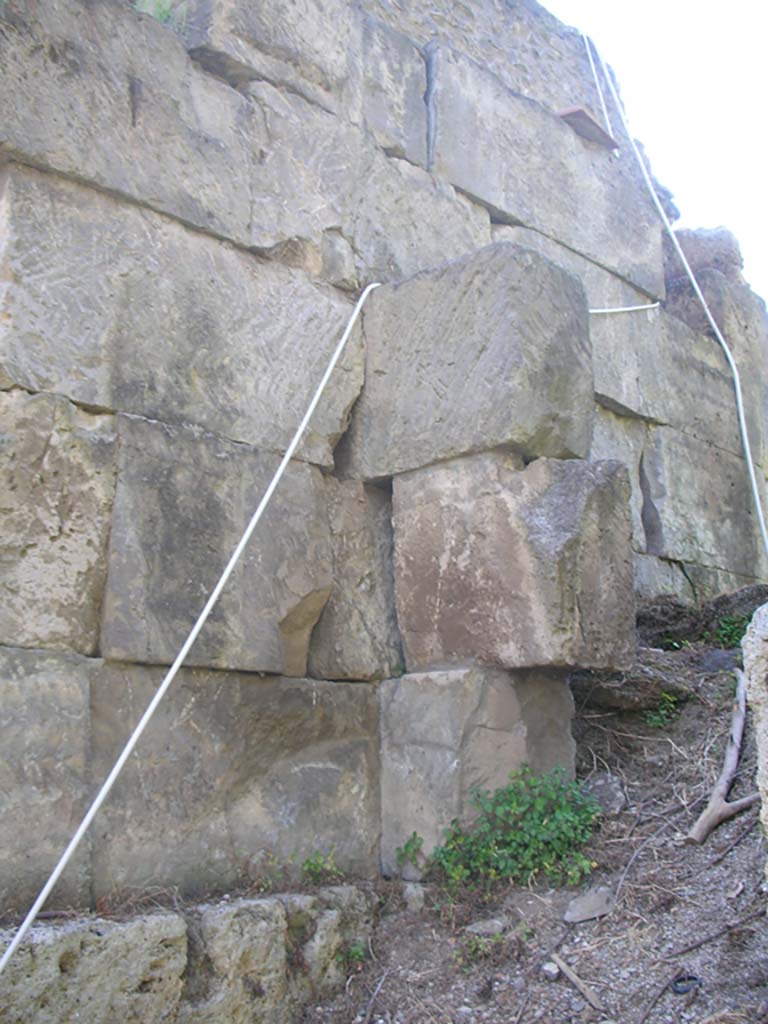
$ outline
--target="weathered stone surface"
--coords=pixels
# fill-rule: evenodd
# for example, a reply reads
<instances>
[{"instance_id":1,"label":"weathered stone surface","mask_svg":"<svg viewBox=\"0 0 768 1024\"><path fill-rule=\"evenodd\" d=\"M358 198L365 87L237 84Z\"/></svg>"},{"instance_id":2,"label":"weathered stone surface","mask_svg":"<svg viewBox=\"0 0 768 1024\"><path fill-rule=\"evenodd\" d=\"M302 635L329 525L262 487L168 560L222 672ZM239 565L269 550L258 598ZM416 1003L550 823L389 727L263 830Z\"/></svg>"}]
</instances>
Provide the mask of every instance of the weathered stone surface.
<instances>
[{"instance_id":1,"label":"weathered stone surface","mask_svg":"<svg viewBox=\"0 0 768 1024\"><path fill-rule=\"evenodd\" d=\"M742 459L726 451L665 427L651 429L643 458L645 481L643 515L648 553L748 576L766 577L766 565L759 538L746 467Z\"/></svg>"},{"instance_id":2,"label":"weathered stone surface","mask_svg":"<svg viewBox=\"0 0 768 1024\"><path fill-rule=\"evenodd\" d=\"M414 671L472 659L509 668L547 666L622 666L632 650L634 629L628 481L625 467L615 462L592 463L539 459L521 469L510 456L490 452L405 474L394 479L395 572L398 615L408 670Z\"/></svg>"},{"instance_id":3,"label":"weathered stone surface","mask_svg":"<svg viewBox=\"0 0 768 1024\"><path fill-rule=\"evenodd\" d=\"M757 770L757 783L762 799L760 811L763 829L768 829L768 603L758 608L742 641L742 646L748 699L756 740L758 765Z\"/></svg>"},{"instance_id":4,"label":"weathered stone surface","mask_svg":"<svg viewBox=\"0 0 768 1024\"><path fill-rule=\"evenodd\" d=\"M292 238L305 239L310 246L322 248L325 231L340 233L353 249L359 283L394 280L490 243L490 223L488 213L456 195L454 189L404 160L387 158L375 145L372 139L355 127L296 96L279 91L265 82L250 83L246 91L258 109L258 118L266 135L263 160L255 180L251 243L266 252Z\"/></svg>"},{"instance_id":5,"label":"weathered stone surface","mask_svg":"<svg viewBox=\"0 0 768 1024\"><path fill-rule=\"evenodd\" d=\"M340 869L366 875L374 869L378 832L378 710L375 692L368 686L183 669L162 702L102 811L94 839L93 864L95 896L146 884L176 885L185 893L210 892L248 879L266 848L279 864L331 851ZM92 687L92 753L94 777L103 778L163 678L163 670L105 663Z\"/></svg>"},{"instance_id":6,"label":"weathered stone surface","mask_svg":"<svg viewBox=\"0 0 768 1024\"><path fill-rule=\"evenodd\" d=\"M434 143L429 155L431 170L494 211L497 219L516 222L538 230L616 272L651 295L664 294L660 221L637 173L630 150L613 157L610 152L585 142L558 116L539 103L508 90L493 74L454 50L440 46L432 52Z\"/></svg>"},{"instance_id":7,"label":"weathered stone surface","mask_svg":"<svg viewBox=\"0 0 768 1024\"><path fill-rule=\"evenodd\" d=\"M635 553L635 592L639 598L652 598L661 594L674 595L689 603L710 599L726 592L735 590L758 582L758 578L752 575L744 576L720 569L677 560L671 560L655 556Z\"/></svg>"},{"instance_id":8,"label":"weathered stone surface","mask_svg":"<svg viewBox=\"0 0 768 1024\"><path fill-rule=\"evenodd\" d=\"M0 298L0 314L7 319L0 331L0 386L16 384L31 390L52 390L87 405L139 414L168 421L196 423L221 435L284 452L322 375L351 310L338 296L313 286L303 274L261 260L168 220L53 176L12 166L0 181L4 233L0 232L0 269L9 282ZM362 385L362 350L353 338L317 410L298 456L327 465L332 464L332 447L344 429L348 412Z\"/></svg>"},{"instance_id":9,"label":"weathered stone surface","mask_svg":"<svg viewBox=\"0 0 768 1024\"><path fill-rule=\"evenodd\" d=\"M582 787L583 791L597 802L603 814L610 816L617 816L624 808L628 802L623 783L619 777L606 771L592 774Z\"/></svg>"},{"instance_id":10,"label":"weathered stone surface","mask_svg":"<svg viewBox=\"0 0 768 1024\"><path fill-rule=\"evenodd\" d=\"M354 410L349 434L343 440L342 466L346 475L368 479L387 476L457 455L505 445L527 455L584 456L589 450L593 409L591 361L583 293L575 279L528 250L501 243L372 294L362 316L366 348L366 385Z\"/></svg>"},{"instance_id":11,"label":"weathered stone surface","mask_svg":"<svg viewBox=\"0 0 768 1024\"><path fill-rule=\"evenodd\" d=\"M203 229L241 241L247 241L251 216L251 106L241 94L196 68L173 33L153 18L140 17L126 5L80 0L6 0L0 14L0 153L95 184L100 188L128 196Z\"/></svg>"},{"instance_id":12,"label":"weathered stone surface","mask_svg":"<svg viewBox=\"0 0 768 1024\"><path fill-rule=\"evenodd\" d=\"M380 147L425 166L427 126L423 96L426 86L426 69L417 46L403 35L342 0L324 0L288 8L279 0L268 0L257 7L240 0L224 5L205 0L193 0L178 26L195 61L238 87L253 80L266 80L371 131Z\"/></svg>"},{"instance_id":13,"label":"weathered stone surface","mask_svg":"<svg viewBox=\"0 0 768 1024\"><path fill-rule=\"evenodd\" d=\"M182 986L182 976L186 962L186 926L179 914L164 913L145 916L122 922L97 918L75 921L56 927L36 925L31 931L29 941L20 948L0 978L0 1014L4 1024L60 1024L64 1021L86 1021L90 1024L114 1024L117 1020L129 1024L165 1024L174 1021ZM0 932L3 949L12 937L12 932Z\"/></svg>"},{"instance_id":14,"label":"weathered stone surface","mask_svg":"<svg viewBox=\"0 0 768 1024\"><path fill-rule=\"evenodd\" d=\"M702 270L715 269L727 277L740 281L743 261L738 241L730 231L723 227L719 227L712 229L676 229L675 235L691 268L696 276ZM664 251L665 276L670 283L684 276L687 281L687 274L675 248L667 236L664 238Z\"/></svg>"},{"instance_id":15,"label":"weathered stone surface","mask_svg":"<svg viewBox=\"0 0 768 1024\"><path fill-rule=\"evenodd\" d=\"M294 1007L288 1005L287 921L282 903L275 897L205 905L194 908L189 916L189 963L183 1000L177 1019L181 1024L241 1024L273 1021L277 1024L289 1024Z\"/></svg>"},{"instance_id":16,"label":"weathered stone surface","mask_svg":"<svg viewBox=\"0 0 768 1024\"><path fill-rule=\"evenodd\" d=\"M621 462L627 467L631 489L630 507L632 522L632 543L635 551L645 551L645 537L642 520L642 509L643 499L641 483L641 467L643 451L647 434L647 423L640 419L620 416L598 404L595 412L594 427L590 457L591 461L616 460Z\"/></svg>"},{"instance_id":17,"label":"weathered stone surface","mask_svg":"<svg viewBox=\"0 0 768 1024\"><path fill-rule=\"evenodd\" d=\"M309 657L310 675L320 678L343 679L373 679L399 674L402 670L402 653L395 609L391 512L391 497L381 489L354 481L339 482L330 478L326 481L333 557L333 588L328 602L312 635Z\"/></svg>"},{"instance_id":18,"label":"weathered stone surface","mask_svg":"<svg viewBox=\"0 0 768 1024\"><path fill-rule=\"evenodd\" d=\"M12 391L0 393L0 643L21 647L69 648L87 654L95 651L106 572L106 554L115 484L114 417L85 413L62 398Z\"/></svg>"},{"instance_id":19,"label":"weathered stone surface","mask_svg":"<svg viewBox=\"0 0 768 1024\"><path fill-rule=\"evenodd\" d=\"M89 684L92 662L78 656L0 647L0 813L3 825L3 841L0 845L0 904L4 913L25 911L37 895L77 827L90 801L91 784L88 772L89 744ZM90 836L86 837L59 882L52 898L56 907L88 904L90 884ZM0 995L0 1005L8 1005ZM27 1020L23 1015L13 1020Z\"/></svg>"},{"instance_id":20,"label":"weathered stone surface","mask_svg":"<svg viewBox=\"0 0 768 1024\"><path fill-rule=\"evenodd\" d=\"M510 772L527 762L537 772L546 772L559 765L572 773L575 749L569 728L574 707L564 675L556 671L513 673L477 668L409 675L385 681L380 686L381 715L382 871L388 875L400 874L395 851L416 831L424 840L423 853L428 854L442 840L443 831L454 817L465 821L472 816L471 788L495 789L506 784ZM404 868L409 878L419 875L412 864Z\"/></svg>"},{"instance_id":21,"label":"weathered stone surface","mask_svg":"<svg viewBox=\"0 0 768 1024\"><path fill-rule=\"evenodd\" d=\"M102 625L102 653L109 659L171 664L203 606L276 469L277 457L188 428L179 428L123 415L118 417L118 479L109 552L109 570ZM287 470L256 532L188 658L187 663L304 676L310 635L331 591L331 555L324 483L319 469L295 462Z\"/></svg>"},{"instance_id":22,"label":"weathered stone surface","mask_svg":"<svg viewBox=\"0 0 768 1024\"><path fill-rule=\"evenodd\" d=\"M179 1024L289 1024L296 1020L303 1005L311 999L327 998L344 985L347 972L342 956L353 943L367 943L372 927L371 900L363 892L348 885L321 890L315 895L282 895L277 897L201 906L192 911L190 933L190 965L183 999L178 1018Z\"/></svg>"},{"instance_id":23,"label":"weathered stone surface","mask_svg":"<svg viewBox=\"0 0 768 1024\"><path fill-rule=\"evenodd\" d=\"M507 241L530 248L562 267L580 280L584 288L590 309L609 308L646 304L651 302L646 293L635 287L616 274L606 269L598 263L574 251L538 231L518 225L492 224L493 242Z\"/></svg>"},{"instance_id":24,"label":"weathered stone surface","mask_svg":"<svg viewBox=\"0 0 768 1024\"><path fill-rule=\"evenodd\" d=\"M361 170L355 175L357 183L348 230L357 255L358 274L361 284L373 280L384 282L395 281L478 249L490 243L490 220L487 211L458 194L451 186L403 160L386 158L377 154L367 171Z\"/></svg>"}]
</instances>

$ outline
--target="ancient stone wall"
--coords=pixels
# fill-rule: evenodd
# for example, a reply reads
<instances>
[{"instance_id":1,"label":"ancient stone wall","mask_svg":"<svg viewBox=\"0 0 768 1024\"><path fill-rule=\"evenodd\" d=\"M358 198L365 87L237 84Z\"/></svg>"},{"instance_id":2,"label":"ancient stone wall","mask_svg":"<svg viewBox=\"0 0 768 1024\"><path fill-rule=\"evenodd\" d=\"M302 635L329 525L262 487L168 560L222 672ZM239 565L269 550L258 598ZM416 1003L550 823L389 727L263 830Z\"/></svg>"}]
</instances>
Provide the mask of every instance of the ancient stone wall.
<instances>
[{"instance_id":1,"label":"ancient stone wall","mask_svg":"<svg viewBox=\"0 0 768 1024\"><path fill-rule=\"evenodd\" d=\"M0 682L3 907L18 911L42 882L196 617L298 423L361 287L378 280L337 373L260 529L182 672L57 892L58 902L85 905L115 891L157 884L208 892L246 880L264 848L283 862L333 850L340 867L363 875L393 869L394 850L416 826L434 843L448 819L465 813L471 786L498 784L519 763L572 768L570 668L622 666L632 651L633 591L699 597L768 576L755 527L727 369L662 244L661 229L626 144L614 152L582 137L558 113L565 107L600 109L581 40L530 0L432 4L319 0L299 5L241 0L186 0L161 22L122 0L6 0L0 7ZM730 238L685 238L743 368L756 458L767 466L765 364L768 347L764 309L743 282ZM589 309L659 301L660 309L604 318Z\"/></svg>"}]
</instances>

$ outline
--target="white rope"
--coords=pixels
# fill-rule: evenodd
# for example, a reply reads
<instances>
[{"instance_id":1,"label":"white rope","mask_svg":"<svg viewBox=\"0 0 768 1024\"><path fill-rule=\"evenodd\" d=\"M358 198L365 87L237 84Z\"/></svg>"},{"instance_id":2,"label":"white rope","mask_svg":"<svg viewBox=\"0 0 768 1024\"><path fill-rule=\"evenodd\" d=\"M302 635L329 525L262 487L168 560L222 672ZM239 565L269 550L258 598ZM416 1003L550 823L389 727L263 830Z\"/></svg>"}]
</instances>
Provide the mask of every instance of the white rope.
<instances>
[{"instance_id":1,"label":"white rope","mask_svg":"<svg viewBox=\"0 0 768 1024\"><path fill-rule=\"evenodd\" d=\"M598 49L597 55L620 117L622 124L642 173L647 188L668 235L684 268L709 323L724 354L732 375L739 428L758 523L764 549L768 556L768 533L752 457L739 371L728 345L712 313L658 196L644 159L632 135L627 118L612 80L607 71L605 63ZM585 36L586 49L591 53L591 41Z\"/></svg>"},{"instance_id":2,"label":"white rope","mask_svg":"<svg viewBox=\"0 0 768 1024\"><path fill-rule=\"evenodd\" d=\"M593 315L604 315L655 309L660 307L660 302L655 303L629 306L624 307L604 308L599 308L589 309L588 312Z\"/></svg>"},{"instance_id":3,"label":"white rope","mask_svg":"<svg viewBox=\"0 0 768 1024\"><path fill-rule=\"evenodd\" d=\"M343 351L362 307L371 291L381 285L374 283L367 286L360 297L305 414L270 483L221 576L173 663L79 826L29 912L0 960L0 974L30 928L107 796L146 727L185 659L211 612L263 514L301 439Z\"/></svg>"},{"instance_id":4,"label":"white rope","mask_svg":"<svg viewBox=\"0 0 768 1024\"><path fill-rule=\"evenodd\" d=\"M591 70L596 87L608 135L612 137L612 128L602 88L600 84L587 34L582 32L582 37L584 41Z\"/></svg>"}]
</instances>

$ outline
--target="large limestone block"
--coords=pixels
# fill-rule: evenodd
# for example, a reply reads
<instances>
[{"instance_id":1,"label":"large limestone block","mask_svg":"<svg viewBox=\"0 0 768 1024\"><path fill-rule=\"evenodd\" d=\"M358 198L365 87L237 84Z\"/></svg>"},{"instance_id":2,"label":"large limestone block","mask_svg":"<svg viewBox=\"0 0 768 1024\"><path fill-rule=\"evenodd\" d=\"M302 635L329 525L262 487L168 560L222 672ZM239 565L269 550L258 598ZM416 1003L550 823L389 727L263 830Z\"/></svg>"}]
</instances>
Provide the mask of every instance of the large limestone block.
<instances>
[{"instance_id":1,"label":"large limestone block","mask_svg":"<svg viewBox=\"0 0 768 1024\"><path fill-rule=\"evenodd\" d=\"M309 673L315 677L337 679L370 679L387 677L402 672L402 652L395 610L391 498L384 490L354 481L339 482L331 477L326 481L333 556L333 588L328 602L312 635L309 657Z\"/></svg>"},{"instance_id":2,"label":"large limestone block","mask_svg":"<svg viewBox=\"0 0 768 1024\"><path fill-rule=\"evenodd\" d=\"M127 5L82 0L6 0L0 14L0 152L132 198L207 231L247 242L251 210L250 172L254 145L250 133L251 106L240 93L205 73L192 62L175 36L154 18L140 17Z\"/></svg>"},{"instance_id":3,"label":"large limestone block","mask_svg":"<svg viewBox=\"0 0 768 1024\"><path fill-rule=\"evenodd\" d=\"M536 230L519 225L492 224L493 242L509 241L532 249L563 268L580 280L584 288L590 310L648 304L652 301L644 292L629 283L617 274L608 270L599 263L586 257Z\"/></svg>"},{"instance_id":4,"label":"large limestone block","mask_svg":"<svg viewBox=\"0 0 768 1024\"><path fill-rule=\"evenodd\" d=\"M58 392L86 405L134 413L168 421L195 423L227 437L284 452L301 418L352 310L336 294L313 286L302 273L262 260L171 221L53 176L11 166L0 181L1 219L8 229L0 234L0 273L8 282L0 297L0 385ZM362 350L352 339L317 410L298 456L327 465L332 464L332 448L345 426L348 412L362 385Z\"/></svg>"},{"instance_id":5,"label":"large limestone block","mask_svg":"<svg viewBox=\"0 0 768 1024\"><path fill-rule=\"evenodd\" d=\"M637 597L650 599L660 595L674 595L687 603L697 605L721 595L762 582L758 577L741 575L725 570L677 560L670 560L651 555L635 553L635 589Z\"/></svg>"},{"instance_id":6,"label":"large limestone block","mask_svg":"<svg viewBox=\"0 0 768 1024\"><path fill-rule=\"evenodd\" d=\"M0 810L4 837L0 847L0 906L3 914L25 912L44 884L80 822L90 801L89 751L90 743L89 685L92 662L78 656L1 647L0 652ZM90 890L90 837L86 837L62 876L51 899L56 907L88 905Z\"/></svg>"},{"instance_id":7,"label":"large limestone block","mask_svg":"<svg viewBox=\"0 0 768 1024\"><path fill-rule=\"evenodd\" d=\"M289 240L299 240L308 268L319 262L325 275L331 268L323 261L324 241L341 239L349 246L359 282L387 281L410 275L436 262L472 251L490 241L489 214L456 194L454 189L404 160L386 157L366 133L298 97L263 82L249 84L246 91L258 110L257 120L265 133L264 156L255 175L251 243L255 248L281 255Z\"/></svg>"},{"instance_id":8,"label":"large limestone block","mask_svg":"<svg viewBox=\"0 0 768 1024\"><path fill-rule=\"evenodd\" d=\"M508 668L551 666L622 666L630 656L635 641L628 473L621 463L539 459L524 468L503 453L488 453L405 474L394 479L395 568L397 608L408 671L416 671L474 660Z\"/></svg>"},{"instance_id":9,"label":"large limestone block","mask_svg":"<svg viewBox=\"0 0 768 1024\"><path fill-rule=\"evenodd\" d=\"M573 773L575 748L570 729L574 706L564 674L558 671L509 673L498 670L466 668L457 670L415 674L385 681L379 690L381 704L382 870L387 876L400 873L395 851L416 831L424 840L423 852L429 854L442 839L444 830L455 817L465 822L472 816L471 790L475 787L492 790L507 784L509 773L527 762L537 772L547 772L559 766Z\"/></svg>"},{"instance_id":10,"label":"large limestone block","mask_svg":"<svg viewBox=\"0 0 768 1024\"><path fill-rule=\"evenodd\" d=\"M300 864L307 856L332 853L341 869L365 876L374 870L378 836L378 709L375 691L369 686L184 669L174 681L102 811L94 837L93 883L96 896L154 884L178 886L184 894L215 891L254 879L265 854L282 864ZM92 685L92 755L94 779L104 778L163 677L163 670L105 663Z\"/></svg>"},{"instance_id":11,"label":"large limestone block","mask_svg":"<svg viewBox=\"0 0 768 1024\"><path fill-rule=\"evenodd\" d=\"M343 465L346 475L368 479L384 477L458 455L505 446L530 456L586 456L590 444L593 409L591 356L583 292L574 278L529 250L502 243L373 293L362 316L366 348L366 385L354 410L349 434L343 439Z\"/></svg>"},{"instance_id":12,"label":"large limestone block","mask_svg":"<svg viewBox=\"0 0 768 1024\"><path fill-rule=\"evenodd\" d=\"M535 99L556 111L574 105L590 108L601 123L600 102L590 68L581 32L565 25L534 0L517 0L513 4L496 0L475 0L471 3L457 3L447 0L434 3L396 3L391 0L361 0L361 7L423 45L434 39L444 41L490 70L515 92ZM613 124L618 125L611 98L603 81L603 88Z\"/></svg>"},{"instance_id":13,"label":"large limestone block","mask_svg":"<svg viewBox=\"0 0 768 1024\"><path fill-rule=\"evenodd\" d=\"M740 575L762 578L768 574L759 536L746 466L743 459L731 453L666 427L651 428L643 457L644 485L643 521L649 554L725 570Z\"/></svg>"},{"instance_id":14,"label":"large limestone block","mask_svg":"<svg viewBox=\"0 0 768 1024\"><path fill-rule=\"evenodd\" d=\"M742 641L742 645L748 700L755 732L758 764L757 771L757 783L761 797L761 806L760 811L763 830L768 829L768 605L763 605L755 612L749 627Z\"/></svg>"},{"instance_id":15,"label":"large limestone block","mask_svg":"<svg viewBox=\"0 0 768 1024\"><path fill-rule=\"evenodd\" d=\"M538 230L616 272L651 295L662 296L664 287L660 220L639 178L628 146L617 156L580 138L560 117L539 103L508 90L492 73L455 51L441 46L432 52L434 140L429 163L434 173L490 208L498 220L516 222Z\"/></svg>"},{"instance_id":16,"label":"large limestone block","mask_svg":"<svg viewBox=\"0 0 768 1024\"><path fill-rule=\"evenodd\" d=\"M170 913L160 913L122 921L97 918L81 919L58 926L35 926L0 978L0 1019L6 1024L60 1024L65 1021L86 1021L90 1024L171 1024L175 1019L183 984L187 944L186 926L182 916ZM11 931L0 932L0 943L4 949L13 936Z\"/></svg>"},{"instance_id":17,"label":"large limestone block","mask_svg":"<svg viewBox=\"0 0 768 1024\"><path fill-rule=\"evenodd\" d=\"M195 61L236 86L258 79L295 94L370 131L383 149L424 166L426 162L426 110L423 99L426 86L426 67L417 46L406 37L343 0L317 0L290 7L280 0L268 0L257 5L239 0L224 5L207 0L192 0L178 26Z\"/></svg>"},{"instance_id":18,"label":"large limestone block","mask_svg":"<svg viewBox=\"0 0 768 1024\"><path fill-rule=\"evenodd\" d=\"M641 480L643 452L647 436L648 424L641 419L619 416L598 404L595 415L594 428L590 457L591 461L612 460L620 461L627 467L631 490L630 505L632 524L632 543L635 551L645 551L646 544L642 516L643 496Z\"/></svg>"},{"instance_id":19,"label":"large limestone block","mask_svg":"<svg viewBox=\"0 0 768 1024\"><path fill-rule=\"evenodd\" d=\"M22 391L0 392L0 643L21 647L67 648L87 654L95 651L106 573L106 554L115 486L114 417L83 412L62 398L44 394L32 396Z\"/></svg>"},{"instance_id":20,"label":"large limestone block","mask_svg":"<svg viewBox=\"0 0 768 1024\"><path fill-rule=\"evenodd\" d=\"M118 417L118 471L101 639L101 652L109 659L171 664L236 545L278 465L278 457L189 428L182 428L122 415ZM332 567L325 489L321 471L304 463L290 464L258 528L188 658L187 663L304 676L310 635L331 591Z\"/></svg>"},{"instance_id":21,"label":"large limestone block","mask_svg":"<svg viewBox=\"0 0 768 1024\"><path fill-rule=\"evenodd\" d=\"M253 1022L290 1024L293 1007L288 1005L287 919L283 906L277 898L243 899L230 902L193 907L189 915L190 938L188 981L177 1019L180 1024L249 1024Z\"/></svg>"},{"instance_id":22,"label":"large limestone block","mask_svg":"<svg viewBox=\"0 0 768 1024\"><path fill-rule=\"evenodd\" d=\"M179 1024L293 1024L308 1001L329 998L348 978L344 955L353 943L367 944L372 928L372 898L353 886L337 886L320 890L315 894L282 894L273 898L249 899L193 907L190 913L190 960L184 997L177 1017Z\"/></svg>"}]
</instances>

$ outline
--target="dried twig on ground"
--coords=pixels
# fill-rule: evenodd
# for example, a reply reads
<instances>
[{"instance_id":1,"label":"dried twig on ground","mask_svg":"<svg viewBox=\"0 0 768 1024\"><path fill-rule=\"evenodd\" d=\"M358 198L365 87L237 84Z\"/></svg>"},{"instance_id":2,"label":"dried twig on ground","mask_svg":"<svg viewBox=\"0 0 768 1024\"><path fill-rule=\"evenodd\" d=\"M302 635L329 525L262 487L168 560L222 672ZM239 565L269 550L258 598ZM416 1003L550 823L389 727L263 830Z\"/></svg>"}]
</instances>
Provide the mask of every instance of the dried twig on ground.
<instances>
[{"instance_id":1,"label":"dried twig on ground","mask_svg":"<svg viewBox=\"0 0 768 1024\"><path fill-rule=\"evenodd\" d=\"M761 797L756 793L728 803L727 797L735 776L741 749L746 716L746 681L743 671L736 669L737 687L728 742L726 748L722 771L713 789L708 804L686 837L688 842L701 844L719 824L754 805Z\"/></svg>"},{"instance_id":2,"label":"dried twig on ground","mask_svg":"<svg viewBox=\"0 0 768 1024\"><path fill-rule=\"evenodd\" d=\"M552 952L551 959L590 1004L596 1010L603 1012L604 1008L596 993L588 986L558 954Z\"/></svg>"},{"instance_id":3,"label":"dried twig on ground","mask_svg":"<svg viewBox=\"0 0 768 1024\"><path fill-rule=\"evenodd\" d=\"M636 1024L644 1024L663 995L669 988L680 976L681 972L679 967L672 976L666 980L660 988L655 993L642 1015Z\"/></svg>"},{"instance_id":4,"label":"dried twig on ground","mask_svg":"<svg viewBox=\"0 0 768 1024\"><path fill-rule=\"evenodd\" d=\"M368 1003L365 1013L362 1020L362 1024L369 1024L372 1015L375 1002L384 983L387 977L390 972L390 968L387 968L380 979L373 992Z\"/></svg>"},{"instance_id":5,"label":"dried twig on ground","mask_svg":"<svg viewBox=\"0 0 768 1024\"><path fill-rule=\"evenodd\" d=\"M762 908L737 921L726 925L714 932L703 938L669 954L663 959L675 959L682 955L697 949L710 942L753 921L758 919L766 914L766 908Z\"/></svg>"},{"instance_id":6,"label":"dried twig on ground","mask_svg":"<svg viewBox=\"0 0 768 1024\"><path fill-rule=\"evenodd\" d=\"M708 863L707 867L712 867L717 865L748 835L757 823L759 816L755 816L743 830L715 857Z\"/></svg>"}]
</instances>

